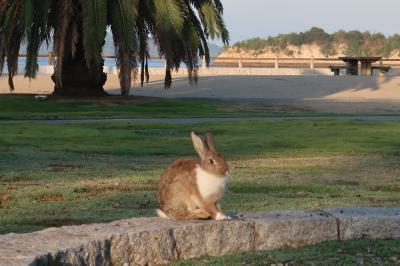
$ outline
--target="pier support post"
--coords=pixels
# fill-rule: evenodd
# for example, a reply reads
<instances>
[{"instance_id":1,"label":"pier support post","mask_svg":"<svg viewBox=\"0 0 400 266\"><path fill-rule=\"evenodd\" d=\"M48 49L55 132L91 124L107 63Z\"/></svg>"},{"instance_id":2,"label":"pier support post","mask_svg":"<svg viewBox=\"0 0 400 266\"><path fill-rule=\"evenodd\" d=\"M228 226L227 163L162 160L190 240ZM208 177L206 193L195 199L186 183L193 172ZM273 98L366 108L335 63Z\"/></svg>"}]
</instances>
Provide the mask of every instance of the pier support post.
<instances>
[{"instance_id":1,"label":"pier support post","mask_svg":"<svg viewBox=\"0 0 400 266\"><path fill-rule=\"evenodd\" d=\"M238 63L238 68L241 69L242 69L243 66L242 61L242 57L240 57Z\"/></svg>"},{"instance_id":2,"label":"pier support post","mask_svg":"<svg viewBox=\"0 0 400 266\"><path fill-rule=\"evenodd\" d=\"M205 56L202 56L202 68L205 69L206 67L206 61Z\"/></svg>"},{"instance_id":3,"label":"pier support post","mask_svg":"<svg viewBox=\"0 0 400 266\"><path fill-rule=\"evenodd\" d=\"M50 52L48 54L48 65L53 65L53 54L54 53Z\"/></svg>"}]
</instances>

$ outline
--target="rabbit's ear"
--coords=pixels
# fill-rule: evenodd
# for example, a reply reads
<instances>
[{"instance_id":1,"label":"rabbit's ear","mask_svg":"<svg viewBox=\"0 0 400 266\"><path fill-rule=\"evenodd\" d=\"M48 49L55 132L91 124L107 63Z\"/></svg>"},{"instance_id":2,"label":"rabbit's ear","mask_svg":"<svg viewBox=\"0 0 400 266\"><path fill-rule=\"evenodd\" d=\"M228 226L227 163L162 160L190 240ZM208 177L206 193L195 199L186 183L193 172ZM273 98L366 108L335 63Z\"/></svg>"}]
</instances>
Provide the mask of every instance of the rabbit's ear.
<instances>
[{"instance_id":1,"label":"rabbit's ear","mask_svg":"<svg viewBox=\"0 0 400 266\"><path fill-rule=\"evenodd\" d=\"M191 136L193 144L194 147L196 151L201 158L205 158L206 148L202 139L193 132L191 132Z\"/></svg>"},{"instance_id":2,"label":"rabbit's ear","mask_svg":"<svg viewBox=\"0 0 400 266\"><path fill-rule=\"evenodd\" d=\"M214 143L214 137L213 133L209 132L207 132L206 135L206 139L207 145L210 151L215 152L216 152L215 146Z\"/></svg>"}]
</instances>

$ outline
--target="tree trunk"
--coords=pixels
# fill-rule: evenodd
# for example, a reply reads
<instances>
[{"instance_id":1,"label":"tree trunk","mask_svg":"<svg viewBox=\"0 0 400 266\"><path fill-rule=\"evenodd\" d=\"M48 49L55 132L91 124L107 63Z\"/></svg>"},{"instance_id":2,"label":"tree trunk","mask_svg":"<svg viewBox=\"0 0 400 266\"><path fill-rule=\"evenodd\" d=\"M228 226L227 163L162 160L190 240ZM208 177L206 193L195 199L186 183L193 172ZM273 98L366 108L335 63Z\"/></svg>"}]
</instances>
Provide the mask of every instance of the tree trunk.
<instances>
[{"instance_id":1,"label":"tree trunk","mask_svg":"<svg viewBox=\"0 0 400 266\"><path fill-rule=\"evenodd\" d=\"M81 37L79 37L76 47L75 57L72 56L70 49L65 49L61 76L62 86L58 87L53 73L52 78L55 84L53 95L62 96L103 96L107 95L103 88L108 76L103 72L104 60L99 66L89 69L86 64L83 46L83 41Z\"/></svg>"}]
</instances>

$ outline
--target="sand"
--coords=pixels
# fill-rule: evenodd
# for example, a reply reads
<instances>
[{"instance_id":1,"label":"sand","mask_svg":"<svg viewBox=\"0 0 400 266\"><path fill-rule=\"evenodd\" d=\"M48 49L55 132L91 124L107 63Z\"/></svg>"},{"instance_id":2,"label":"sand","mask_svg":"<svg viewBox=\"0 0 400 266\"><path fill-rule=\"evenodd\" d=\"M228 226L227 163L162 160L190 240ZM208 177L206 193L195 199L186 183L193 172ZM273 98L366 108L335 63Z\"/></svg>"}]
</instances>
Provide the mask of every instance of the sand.
<instances>
[{"instance_id":1,"label":"sand","mask_svg":"<svg viewBox=\"0 0 400 266\"><path fill-rule=\"evenodd\" d=\"M338 77L328 76L215 76L201 77L199 83L191 87L185 77L175 77L173 87L167 90L163 89L163 76L153 76L149 84L142 88L136 85L131 91L131 95L173 98L205 98L235 100L261 100L282 102L309 107L319 111L340 112L372 112L389 113L400 112L400 77L376 77L342 76ZM46 94L52 92L53 86L49 75L41 75L30 82L22 76L17 76L15 80L16 88L15 93L23 93ZM110 75L104 88L110 93L119 94L119 84L117 76ZM0 80L0 93L9 93L7 82L7 78L3 76Z\"/></svg>"}]
</instances>

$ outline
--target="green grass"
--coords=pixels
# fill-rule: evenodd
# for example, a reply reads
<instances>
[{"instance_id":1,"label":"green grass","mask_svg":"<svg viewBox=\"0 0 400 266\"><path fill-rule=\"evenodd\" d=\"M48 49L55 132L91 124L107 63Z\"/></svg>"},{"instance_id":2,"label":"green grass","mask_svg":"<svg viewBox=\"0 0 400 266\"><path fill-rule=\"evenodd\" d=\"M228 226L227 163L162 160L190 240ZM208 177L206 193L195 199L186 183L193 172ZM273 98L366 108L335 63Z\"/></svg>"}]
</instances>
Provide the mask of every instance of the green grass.
<instances>
[{"instance_id":1,"label":"green grass","mask_svg":"<svg viewBox=\"0 0 400 266\"><path fill-rule=\"evenodd\" d=\"M171 265L256 265L291 265L295 266L312 265L400 265L400 240L352 240L354 241L338 242L335 241L322 243L314 246L296 249L280 249L269 251L262 251L231 255L220 257L211 257L200 259L184 261L175 263L171 263Z\"/></svg>"},{"instance_id":2,"label":"green grass","mask_svg":"<svg viewBox=\"0 0 400 266\"><path fill-rule=\"evenodd\" d=\"M125 98L117 96L82 100L58 98L50 98L45 101L41 101L35 100L33 95L0 95L0 107L1 105L0 119L53 119L110 118L118 118L181 117L205 117L250 116L273 115L313 115L314 113L309 110L265 102L233 102L202 100L182 100L135 97Z\"/></svg>"},{"instance_id":3,"label":"green grass","mask_svg":"<svg viewBox=\"0 0 400 266\"><path fill-rule=\"evenodd\" d=\"M400 155L400 122L372 122L327 120L323 121L288 121L268 122L253 120L246 121L227 122L218 124L188 125L179 125L156 123L150 124L109 123L58 125L39 123L2 123L0 130L0 145L5 148L10 147L20 147L50 151L60 151L84 153L97 153L140 156L153 156L157 155L178 156L190 154L193 149L190 144L190 130L202 131L211 130L217 135L221 151L227 153L233 158L254 158L258 156L298 156L374 154L378 153L386 155Z\"/></svg>"},{"instance_id":4,"label":"green grass","mask_svg":"<svg viewBox=\"0 0 400 266\"><path fill-rule=\"evenodd\" d=\"M327 121L282 121L276 122L250 121L215 123L196 125L152 124L141 125L120 123L57 125L42 123L2 123L0 127L0 233L36 231L51 226L111 221L117 219L141 216L153 216L156 206L155 193L159 176L163 169L179 156L195 156L189 137L190 130L204 132L209 129L216 134L217 147L227 158L231 166L232 178L222 203L224 210L246 212L282 210L314 210L338 206L400 206L400 122Z\"/></svg>"},{"instance_id":5,"label":"green grass","mask_svg":"<svg viewBox=\"0 0 400 266\"><path fill-rule=\"evenodd\" d=\"M244 121L193 125L108 123L62 125L33 122L0 122L0 233L36 231L47 227L97 222L106 222L118 219L153 215L157 204L155 197L159 175L169 163L181 156L195 156L189 135L191 129L202 133L209 129L216 134L217 147L227 158L231 168L232 176L222 204L226 212L261 212L281 210L319 210L325 208L341 206L400 206L400 122L373 122L325 120L321 121ZM35 101L32 96L0 96L0 119L53 119L189 117L242 117L274 115L324 115L306 110L263 102L229 102L198 100L174 100L139 98L113 98L77 101L62 99L52 99L45 101ZM176 265L351 265L363 263L367 265L400 265L400 242L394 240L382 241L356 240L347 242L327 242L315 246L298 249L287 249L231 255L219 258L206 258L181 262Z\"/></svg>"}]
</instances>

